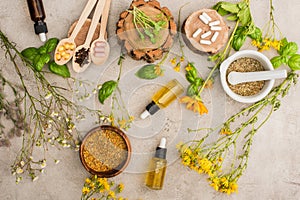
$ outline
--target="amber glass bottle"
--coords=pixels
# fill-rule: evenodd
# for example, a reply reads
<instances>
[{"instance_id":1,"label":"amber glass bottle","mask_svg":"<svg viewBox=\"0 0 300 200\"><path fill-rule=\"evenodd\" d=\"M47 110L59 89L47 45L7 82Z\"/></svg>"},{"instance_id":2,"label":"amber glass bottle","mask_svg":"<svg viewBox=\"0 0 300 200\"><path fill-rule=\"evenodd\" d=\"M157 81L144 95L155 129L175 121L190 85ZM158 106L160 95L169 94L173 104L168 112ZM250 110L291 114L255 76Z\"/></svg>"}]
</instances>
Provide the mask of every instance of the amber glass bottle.
<instances>
[{"instance_id":1,"label":"amber glass bottle","mask_svg":"<svg viewBox=\"0 0 300 200\"><path fill-rule=\"evenodd\" d=\"M44 21L46 17L44 8L42 0L27 0L27 3L28 5L31 18L31 20L35 22L34 26L35 32L38 36L39 35L41 41L44 42L47 40L46 33L48 32L46 23Z\"/></svg>"}]
</instances>

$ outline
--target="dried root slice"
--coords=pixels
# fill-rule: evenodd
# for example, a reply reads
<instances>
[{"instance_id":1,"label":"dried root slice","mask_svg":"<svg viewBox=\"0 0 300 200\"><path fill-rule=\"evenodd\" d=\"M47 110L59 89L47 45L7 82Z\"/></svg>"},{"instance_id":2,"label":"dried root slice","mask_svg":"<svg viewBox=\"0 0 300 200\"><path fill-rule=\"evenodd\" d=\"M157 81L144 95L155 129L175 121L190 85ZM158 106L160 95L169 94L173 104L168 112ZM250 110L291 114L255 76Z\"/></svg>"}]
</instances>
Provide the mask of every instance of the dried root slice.
<instances>
[{"instance_id":1,"label":"dried root slice","mask_svg":"<svg viewBox=\"0 0 300 200\"><path fill-rule=\"evenodd\" d=\"M143 41L139 36L137 30L133 23L133 17L131 13L127 11L123 11L120 15L120 19L117 23L117 28L116 32L119 40L124 46L128 53L133 59L138 60L143 59L150 63L151 63L162 58L164 52L168 51L171 47L173 43L173 38L177 32L177 27L172 14L167 7L161 7L159 2L155 0L146 1L144 0L135 0L130 4L129 10L133 10L133 7L137 7L154 20L156 16L161 15L161 19L167 22L163 30L161 30L157 38L157 42L152 43L147 36Z\"/></svg>"}]
</instances>

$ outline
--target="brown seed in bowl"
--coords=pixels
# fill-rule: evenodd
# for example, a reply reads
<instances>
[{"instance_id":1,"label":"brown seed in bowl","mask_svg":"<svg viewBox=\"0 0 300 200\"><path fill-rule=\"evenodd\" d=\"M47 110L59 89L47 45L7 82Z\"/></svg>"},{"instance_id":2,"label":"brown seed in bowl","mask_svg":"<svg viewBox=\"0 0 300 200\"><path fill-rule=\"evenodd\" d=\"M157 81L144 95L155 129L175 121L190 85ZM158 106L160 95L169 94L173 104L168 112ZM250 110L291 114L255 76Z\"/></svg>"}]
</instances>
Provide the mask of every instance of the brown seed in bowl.
<instances>
[{"instance_id":1,"label":"brown seed in bowl","mask_svg":"<svg viewBox=\"0 0 300 200\"><path fill-rule=\"evenodd\" d=\"M242 96L252 96L259 93L262 89L264 87L265 81L259 81L242 83L234 85L231 85L228 81L228 74L233 71L240 72L247 72L264 71L264 68L262 64L257 60L252 58L244 57L245 58L240 58L231 63L227 70L226 74L226 78L229 88L235 93Z\"/></svg>"}]
</instances>

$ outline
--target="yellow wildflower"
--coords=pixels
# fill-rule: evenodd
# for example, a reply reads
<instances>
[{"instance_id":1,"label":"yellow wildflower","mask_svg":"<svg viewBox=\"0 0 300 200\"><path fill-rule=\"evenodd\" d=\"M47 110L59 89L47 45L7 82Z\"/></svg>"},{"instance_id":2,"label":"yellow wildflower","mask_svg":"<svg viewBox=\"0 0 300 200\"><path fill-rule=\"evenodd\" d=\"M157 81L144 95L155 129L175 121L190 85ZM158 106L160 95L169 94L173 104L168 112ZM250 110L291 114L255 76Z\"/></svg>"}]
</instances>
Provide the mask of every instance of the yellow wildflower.
<instances>
[{"instance_id":1,"label":"yellow wildflower","mask_svg":"<svg viewBox=\"0 0 300 200\"><path fill-rule=\"evenodd\" d=\"M119 120L118 123L121 129L122 127L122 129L126 128L127 122L125 119L121 119L123 120Z\"/></svg>"},{"instance_id":2,"label":"yellow wildflower","mask_svg":"<svg viewBox=\"0 0 300 200\"><path fill-rule=\"evenodd\" d=\"M193 67L189 62L185 69L187 71L193 70Z\"/></svg>"},{"instance_id":3,"label":"yellow wildflower","mask_svg":"<svg viewBox=\"0 0 300 200\"><path fill-rule=\"evenodd\" d=\"M180 62L184 62L184 60L185 60L183 56L180 57Z\"/></svg>"},{"instance_id":4,"label":"yellow wildflower","mask_svg":"<svg viewBox=\"0 0 300 200\"><path fill-rule=\"evenodd\" d=\"M200 115L207 114L208 112L207 108L206 107L201 100L198 100L197 97L193 98L194 97L185 96L180 99L181 104L182 103L188 104L186 106L187 109L192 110L192 111L200 114Z\"/></svg>"},{"instance_id":5,"label":"yellow wildflower","mask_svg":"<svg viewBox=\"0 0 300 200\"><path fill-rule=\"evenodd\" d=\"M177 60L175 56L174 58L170 60L170 62L174 67L176 64L176 62Z\"/></svg>"},{"instance_id":6,"label":"yellow wildflower","mask_svg":"<svg viewBox=\"0 0 300 200\"><path fill-rule=\"evenodd\" d=\"M180 63L177 63L175 67L173 69L177 72L181 71L180 70Z\"/></svg>"},{"instance_id":7,"label":"yellow wildflower","mask_svg":"<svg viewBox=\"0 0 300 200\"><path fill-rule=\"evenodd\" d=\"M134 116L130 116L129 119L130 122L134 121L135 117L134 119Z\"/></svg>"},{"instance_id":8,"label":"yellow wildflower","mask_svg":"<svg viewBox=\"0 0 300 200\"><path fill-rule=\"evenodd\" d=\"M213 79L210 79L206 82L205 87L205 88L210 89L214 88L213 87L214 81Z\"/></svg>"},{"instance_id":9,"label":"yellow wildflower","mask_svg":"<svg viewBox=\"0 0 300 200\"><path fill-rule=\"evenodd\" d=\"M227 127L223 127L220 132L221 135L228 135L232 134L232 131Z\"/></svg>"},{"instance_id":10,"label":"yellow wildflower","mask_svg":"<svg viewBox=\"0 0 300 200\"><path fill-rule=\"evenodd\" d=\"M256 47L259 48L261 48L261 43L260 42L256 40L252 40L251 44Z\"/></svg>"},{"instance_id":11,"label":"yellow wildflower","mask_svg":"<svg viewBox=\"0 0 300 200\"><path fill-rule=\"evenodd\" d=\"M118 200L124 200L123 197L119 197Z\"/></svg>"},{"instance_id":12,"label":"yellow wildflower","mask_svg":"<svg viewBox=\"0 0 300 200\"><path fill-rule=\"evenodd\" d=\"M85 182L86 184L90 184L91 182L92 181L88 178L86 178Z\"/></svg>"},{"instance_id":13,"label":"yellow wildflower","mask_svg":"<svg viewBox=\"0 0 300 200\"><path fill-rule=\"evenodd\" d=\"M279 41L275 39L271 42L271 46L276 50L280 50L281 46L282 46L281 41Z\"/></svg>"},{"instance_id":14,"label":"yellow wildflower","mask_svg":"<svg viewBox=\"0 0 300 200\"><path fill-rule=\"evenodd\" d=\"M83 187L82 192L84 194L88 194L90 191L91 190L87 187Z\"/></svg>"},{"instance_id":15,"label":"yellow wildflower","mask_svg":"<svg viewBox=\"0 0 300 200\"><path fill-rule=\"evenodd\" d=\"M155 71L154 72L156 75L161 76L163 75L163 71L160 66L161 65L156 65L154 68Z\"/></svg>"},{"instance_id":16,"label":"yellow wildflower","mask_svg":"<svg viewBox=\"0 0 300 200\"><path fill-rule=\"evenodd\" d=\"M268 38L264 38L263 40L264 46L270 47L271 45L272 40L271 40Z\"/></svg>"},{"instance_id":17,"label":"yellow wildflower","mask_svg":"<svg viewBox=\"0 0 300 200\"><path fill-rule=\"evenodd\" d=\"M115 193L114 191L109 191L108 197L110 198L114 198L112 199L116 198Z\"/></svg>"},{"instance_id":18,"label":"yellow wildflower","mask_svg":"<svg viewBox=\"0 0 300 200\"><path fill-rule=\"evenodd\" d=\"M123 191L124 187L124 184L122 183L121 182L118 186L118 191L119 193Z\"/></svg>"}]
</instances>

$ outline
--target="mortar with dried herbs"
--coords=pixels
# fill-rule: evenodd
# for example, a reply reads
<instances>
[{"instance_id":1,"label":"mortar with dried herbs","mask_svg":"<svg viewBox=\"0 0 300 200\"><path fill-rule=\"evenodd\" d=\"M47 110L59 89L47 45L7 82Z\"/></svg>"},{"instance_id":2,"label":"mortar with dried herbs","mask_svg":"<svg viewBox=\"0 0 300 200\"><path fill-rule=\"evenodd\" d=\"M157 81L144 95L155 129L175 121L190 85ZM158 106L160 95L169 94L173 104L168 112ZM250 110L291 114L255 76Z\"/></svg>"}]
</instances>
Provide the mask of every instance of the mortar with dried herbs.
<instances>
[{"instance_id":1,"label":"mortar with dried herbs","mask_svg":"<svg viewBox=\"0 0 300 200\"><path fill-rule=\"evenodd\" d=\"M258 101L266 96L271 90L274 84L274 79L266 81L256 81L240 83L235 85L230 83L228 79L230 72L239 72L244 73L249 72L268 71L274 69L269 59L261 53L256 51L249 50L245 50L236 53L231 56L223 62L220 66L220 73L221 81L223 88L228 95L235 100L240 102L247 103L252 103Z\"/></svg>"}]
</instances>

